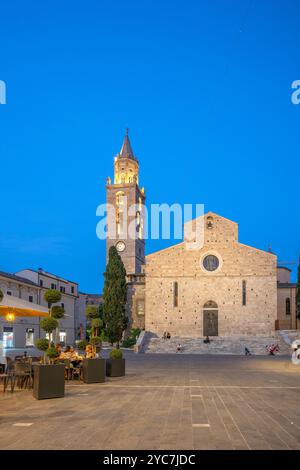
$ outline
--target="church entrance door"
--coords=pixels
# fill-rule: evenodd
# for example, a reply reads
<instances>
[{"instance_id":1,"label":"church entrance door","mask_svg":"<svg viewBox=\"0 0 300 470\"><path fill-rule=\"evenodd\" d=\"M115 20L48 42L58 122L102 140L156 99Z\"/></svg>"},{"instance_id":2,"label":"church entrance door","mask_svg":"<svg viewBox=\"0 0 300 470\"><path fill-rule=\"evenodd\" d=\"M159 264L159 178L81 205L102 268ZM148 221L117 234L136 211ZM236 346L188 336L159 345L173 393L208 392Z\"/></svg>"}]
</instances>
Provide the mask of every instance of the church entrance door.
<instances>
[{"instance_id":1,"label":"church entrance door","mask_svg":"<svg viewBox=\"0 0 300 470\"><path fill-rule=\"evenodd\" d=\"M216 303L212 301L208 301L204 306L203 311L203 336L218 336L218 311L217 307L218 307Z\"/></svg>"}]
</instances>

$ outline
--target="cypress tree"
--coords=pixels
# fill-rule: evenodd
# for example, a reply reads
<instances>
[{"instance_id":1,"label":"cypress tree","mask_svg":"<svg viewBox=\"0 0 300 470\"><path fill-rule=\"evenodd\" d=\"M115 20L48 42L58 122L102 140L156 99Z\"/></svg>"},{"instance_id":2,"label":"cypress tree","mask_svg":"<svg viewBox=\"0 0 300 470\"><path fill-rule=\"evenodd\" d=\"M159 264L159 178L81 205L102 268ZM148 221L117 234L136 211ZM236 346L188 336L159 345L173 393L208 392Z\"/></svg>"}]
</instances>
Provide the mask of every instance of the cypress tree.
<instances>
[{"instance_id":1,"label":"cypress tree","mask_svg":"<svg viewBox=\"0 0 300 470\"><path fill-rule=\"evenodd\" d=\"M122 260L114 246L109 249L109 257L104 276L105 278L103 296L103 318L105 326L105 332L111 344L116 343L117 348L119 348L119 344L123 333L127 325L127 318L125 312L125 307L127 298L126 275L126 271Z\"/></svg>"}]
</instances>

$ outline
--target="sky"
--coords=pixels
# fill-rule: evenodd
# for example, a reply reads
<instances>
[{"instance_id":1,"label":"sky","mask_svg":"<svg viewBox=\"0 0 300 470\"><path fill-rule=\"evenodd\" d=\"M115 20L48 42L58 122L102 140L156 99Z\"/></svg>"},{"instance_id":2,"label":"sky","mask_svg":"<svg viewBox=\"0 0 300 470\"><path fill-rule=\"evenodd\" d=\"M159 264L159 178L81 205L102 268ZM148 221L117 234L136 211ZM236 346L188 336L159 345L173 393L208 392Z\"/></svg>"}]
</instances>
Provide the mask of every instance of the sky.
<instances>
[{"instance_id":1,"label":"sky","mask_svg":"<svg viewBox=\"0 0 300 470\"><path fill-rule=\"evenodd\" d=\"M281 262L296 263L300 252L299 181L299 139L300 105L291 104L292 82L300 79L300 34L299 23L300 3L296 0L110 0L62 1L50 0L12 1L0 5L0 79L6 83L6 105L0 105L1 216L0 221L0 270L14 272L26 268L41 268L79 283L82 292L101 292L105 267L105 242L96 238L96 207L105 202L105 179L113 174L113 158L120 149L127 126L132 146L140 164L140 181L146 192L147 203L205 204L205 211L212 211L239 223L239 238L241 242L263 250L271 249ZM172 244L169 240L148 240L146 247L147 254ZM295 280L296 264L288 264L291 269Z\"/></svg>"}]
</instances>

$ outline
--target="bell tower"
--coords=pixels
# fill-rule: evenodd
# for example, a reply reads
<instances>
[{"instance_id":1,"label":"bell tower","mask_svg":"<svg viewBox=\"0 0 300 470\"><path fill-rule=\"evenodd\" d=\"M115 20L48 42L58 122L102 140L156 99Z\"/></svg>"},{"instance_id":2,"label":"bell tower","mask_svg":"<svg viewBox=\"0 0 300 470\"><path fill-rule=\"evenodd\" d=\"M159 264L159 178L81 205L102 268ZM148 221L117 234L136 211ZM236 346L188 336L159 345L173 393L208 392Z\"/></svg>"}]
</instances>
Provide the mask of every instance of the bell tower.
<instances>
[{"instance_id":1,"label":"bell tower","mask_svg":"<svg viewBox=\"0 0 300 470\"><path fill-rule=\"evenodd\" d=\"M139 164L137 158L134 156L130 142L127 128L121 149L114 159L114 178L112 183L110 178L107 178L106 191L107 196L106 200L107 204L107 225L106 254L108 259L108 251L111 246L116 246L124 264L127 275L136 274L141 273L141 267L145 261L145 250L143 216L143 210L145 199L144 188L139 188Z\"/></svg>"}]
</instances>

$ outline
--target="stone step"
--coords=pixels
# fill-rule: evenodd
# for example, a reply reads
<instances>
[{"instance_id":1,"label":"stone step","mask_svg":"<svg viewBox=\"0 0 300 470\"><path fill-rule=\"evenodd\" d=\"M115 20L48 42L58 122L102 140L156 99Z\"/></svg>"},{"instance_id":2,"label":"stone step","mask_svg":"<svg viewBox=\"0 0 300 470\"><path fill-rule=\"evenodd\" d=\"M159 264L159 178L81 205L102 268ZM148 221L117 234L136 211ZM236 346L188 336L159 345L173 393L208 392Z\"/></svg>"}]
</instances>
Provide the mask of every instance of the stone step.
<instances>
[{"instance_id":1,"label":"stone step","mask_svg":"<svg viewBox=\"0 0 300 470\"><path fill-rule=\"evenodd\" d=\"M197 338L175 337L167 340L149 335L144 348L144 353L163 353L172 354L176 353L177 345L181 344L183 354L202 354L245 355L245 347L247 347L252 355L267 355L266 346L274 343L279 345L279 351L277 354L282 355L291 354L290 346L284 342L280 336L270 337L216 337L210 338L211 342L208 344L203 343L203 338Z\"/></svg>"}]
</instances>

